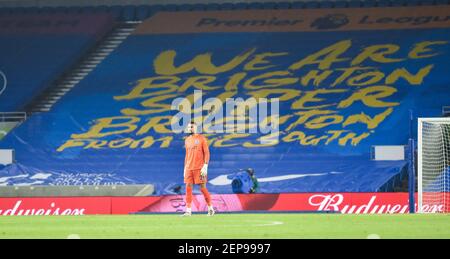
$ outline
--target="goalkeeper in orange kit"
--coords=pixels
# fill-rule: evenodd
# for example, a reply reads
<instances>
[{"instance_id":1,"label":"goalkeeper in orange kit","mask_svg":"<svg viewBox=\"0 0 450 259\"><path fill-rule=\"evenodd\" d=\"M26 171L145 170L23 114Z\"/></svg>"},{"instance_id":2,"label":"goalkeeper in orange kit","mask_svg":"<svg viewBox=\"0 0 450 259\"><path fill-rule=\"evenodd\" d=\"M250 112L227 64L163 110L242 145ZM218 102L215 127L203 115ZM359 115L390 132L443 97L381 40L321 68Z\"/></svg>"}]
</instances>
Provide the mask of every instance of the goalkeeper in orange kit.
<instances>
[{"instance_id":1,"label":"goalkeeper in orange kit","mask_svg":"<svg viewBox=\"0 0 450 259\"><path fill-rule=\"evenodd\" d=\"M196 123L190 122L187 129L189 136L185 140L185 146L186 152L184 170L184 182L186 185L186 210L183 216L191 216L192 212L191 206L192 202L192 193L194 184L199 184L201 188L201 191L205 199L208 206L208 216L212 216L215 212L211 203L211 197L206 187L208 166L210 155L207 139L197 132Z\"/></svg>"}]
</instances>

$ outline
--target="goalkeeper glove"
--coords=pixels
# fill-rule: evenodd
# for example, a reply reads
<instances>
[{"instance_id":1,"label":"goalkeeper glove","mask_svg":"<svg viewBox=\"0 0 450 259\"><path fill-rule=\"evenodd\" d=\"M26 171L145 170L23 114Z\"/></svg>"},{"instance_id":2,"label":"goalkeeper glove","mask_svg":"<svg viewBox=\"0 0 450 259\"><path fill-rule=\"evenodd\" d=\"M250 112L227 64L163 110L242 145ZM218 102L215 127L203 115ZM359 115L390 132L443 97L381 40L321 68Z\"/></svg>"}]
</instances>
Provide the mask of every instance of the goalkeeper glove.
<instances>
[{"instance_id":1,"label":"goalkeeper glove","mask_svg":"<svg viewBox=\"0 0 450 259\"><path fill-rule=\"evenodd\" d=\"M207 174L208 164L204 164L201 170L201 176L203 177L207 176Z\"/></svg>"}]
</instances>

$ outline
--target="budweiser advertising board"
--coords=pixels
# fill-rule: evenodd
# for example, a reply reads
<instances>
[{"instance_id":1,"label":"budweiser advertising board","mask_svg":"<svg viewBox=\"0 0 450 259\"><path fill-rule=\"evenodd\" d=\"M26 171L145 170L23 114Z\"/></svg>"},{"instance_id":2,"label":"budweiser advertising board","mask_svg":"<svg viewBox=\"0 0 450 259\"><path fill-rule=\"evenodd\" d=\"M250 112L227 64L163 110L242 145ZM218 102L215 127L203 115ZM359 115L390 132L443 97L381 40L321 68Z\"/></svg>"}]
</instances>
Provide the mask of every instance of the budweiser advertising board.
<instances>
[{"instance_id":1,"label":"budweiser advertising board","mask_svg":"<svg viewBox=\"0 0 450 259\"><path fill-rule=\"evenodd\" d=\"M218 212L249 211L268 211L272 212L281 211L318 212L333 212L354 214L409 213L408 198L408 193L283 193L281 194L218 194L212 195L213 203ZM34 198L0 198L0 215L8 216L25 215L100 215L117 214L181 212L185 210L184 195L169 195L167 196L132 197L56 197ZM204 199L201 195L195 195L193 201L193 211L206 211L206 205ZM443 210L441 206L427 206L423 209L430 212Z\"/></svg>"}]
</instances>

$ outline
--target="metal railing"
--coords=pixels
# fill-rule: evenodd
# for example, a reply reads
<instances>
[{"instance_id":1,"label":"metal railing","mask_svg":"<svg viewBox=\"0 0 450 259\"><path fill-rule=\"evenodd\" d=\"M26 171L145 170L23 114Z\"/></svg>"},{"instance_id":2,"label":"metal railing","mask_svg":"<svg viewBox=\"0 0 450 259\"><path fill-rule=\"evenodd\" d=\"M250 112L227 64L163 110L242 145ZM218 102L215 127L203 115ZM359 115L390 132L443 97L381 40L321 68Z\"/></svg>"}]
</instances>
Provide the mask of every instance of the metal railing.
<instances>
[{"instance_id":1,"label":"metal railing","mask_svg":"<svg viewBox=\"0 0 450 259\"><path fill-rule=\"evenodd\" d=\"M442 116L446 117L450 117L450 106L443 106L442 109Z\"/></svg>"},{"instance_id":2,"label":"metal railing","mask_svg":"<svg viewBox=\"0 0 450 259\"><path fill-rule=\"evenodd\" d=\"M21 122L27 119L27 115L26 112L0 112L0 122Z\"/></svg>"}]
</instances>

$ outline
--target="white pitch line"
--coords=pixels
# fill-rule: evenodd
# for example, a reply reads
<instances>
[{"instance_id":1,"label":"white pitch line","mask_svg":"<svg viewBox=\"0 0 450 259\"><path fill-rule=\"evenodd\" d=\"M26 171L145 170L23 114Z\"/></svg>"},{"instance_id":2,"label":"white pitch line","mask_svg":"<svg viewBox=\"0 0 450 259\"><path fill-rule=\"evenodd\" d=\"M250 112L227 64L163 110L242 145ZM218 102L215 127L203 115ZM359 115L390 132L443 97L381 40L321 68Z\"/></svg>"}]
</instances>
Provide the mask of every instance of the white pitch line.
<instances>
[{"instance_id":1,"label":"white pitch line","mask_svg":"<svg viewBox=\"0 0 450 259\"><path fill-rule=\"evenodd\" d=\"M377 234L369 234L367 237L367 239L380 239L381 237Z\"/></svg>"},{"instance_id":2,"label":"white pitch line","mask_svg":"<svg viewBox=\"0 0 450 259\"><path fill-rule=\"evenodd\" d=\"M223 225L214 225L217 227L222 227L226 228L233 227L242 227L251 226L260 227L271 226L282 225L285 223L283 222L279 221L275 221L255 220L246 220L240 223L244 223L242 224L231 224L235 222L228 222L227 224ZM198 225L194 224L186 226L189 227L195 228L199 226L202 226L202 224Z\"/></svg>"},{"instance_id":3,"label":"white pitch line","mask_svg":"<svg viewBox=\"0 0 450 259\"><path fill-rule=\"evenodd\" d=\"M77 234L71 234L67 236L67 239L81 239L81 237Z\"/></svg>"},{"instance_id":4,"label":"white pitch line","mask_svg":"<svg viewBox=\"0 0 450 259\"><path fill-rule=\"evenodd\" d=\"M283 222L279 221L272 221L272 222L264 224L258 224L254 226L272 226L285 224Z\"/></svg>"}]
</instances>

